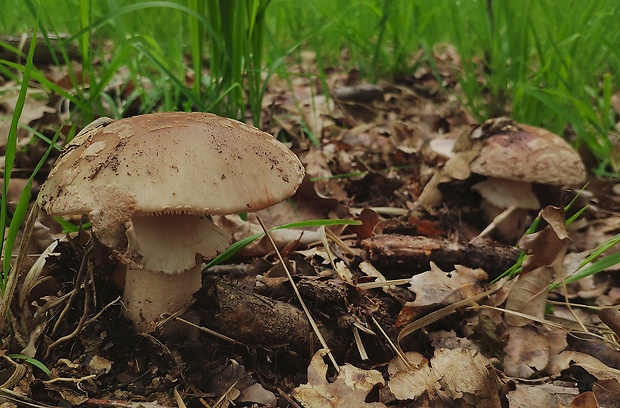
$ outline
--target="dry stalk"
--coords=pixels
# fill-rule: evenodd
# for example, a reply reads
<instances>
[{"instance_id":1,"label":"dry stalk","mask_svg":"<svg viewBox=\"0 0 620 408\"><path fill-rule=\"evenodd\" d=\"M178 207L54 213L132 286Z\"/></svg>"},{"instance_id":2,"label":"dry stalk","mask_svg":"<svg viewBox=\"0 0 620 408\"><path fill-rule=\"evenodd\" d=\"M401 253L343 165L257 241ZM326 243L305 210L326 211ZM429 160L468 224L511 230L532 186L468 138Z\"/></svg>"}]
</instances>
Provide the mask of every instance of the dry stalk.
<instances>
[{"instance_id":1,"label":"dry stalk","mask_svg":"<svg viewBox=\"0 0 620 408\"><path fill-rule=\"evenodd\" d=\"M322 347L329 351L327 353L336 371L339 373L340 369L324 338L319 329L315 321L305 303L293 279L288 267L276 245L260 217L256 217L270 243L274 249L280 262L283 267L302 308L307 317L312 328L321 343Z\"/></svg>"},{"instance_id":2,"label":"dry stalk","mask_svg":"<svg viewBox=\"0 0 620 408\"><path fill-rule=\"evenodd\" d=\"M65 306L52 330L51 337L56 333L60 326L60 324L64 319L69 311L73 301L77 296L82 285L84 286L84 305L82 315L75 329L70 333L59 338L50 344L46 351L44 358L48 358L50 355L52 350L59 345L76 337L85 325L90 310L91 298L91 289L87 283L92 277L87 265L90 253L94 248L95 242L91 241L84 254L77 277L75 286Z\"/></svg>"},{"instance_id":3,"label":"dry stalk","mask_svg":"<svg viewBox=\"0 0 620 408\"><path fill-rule=\"evenodd\" d=\"M192 322L177 316L174 319L206 333L213 336L225 341L238 345L242 345L242 343L232 338L212 330L206 327L198 325Z\"/></svg>"},{"instance_id":4,"label":"dry stalk","mask_svg":"<svg viewBox=\"0 0 620 408\"><path fill-rule=\"evenodd\" d=\"M85 281L88 258L89 254L94 248L94 243L92 240L85 252L83 256L75 283L75 287L71 292L71 294L68 300L58 318L52 330L51 336L53 337L55 333L56 333L65 317L70 310L74 300L79 292L83 282ZM84 288L87 293L88 291L87 287L84 283ZM84 307L87 309L89 305L85 303Z\"/></svg>"},{"instance_id":5,"label":"dry stalk","mask_svg":"<svg viewBox=\"0 0 620 408\"><path fill-rule=\"evenodd\" d=\"M24 232L20 243L18 255L16 260L10 269L7 283L0 304L0 333L4 332L4 327L7 321L11 303L21 274L22 265L27 255L28 248L39 209L38 205L34 203L30 211L24 228Z\"/></svg>"},{"instance_id":6,"label":"dry stalk","mask_svg":"<svg viewBox=\"0 0 620 408\"><path fill-rule=\"evenodd\" d=\"M497 226L499 224L504 220L510 216L518 208L514 205L509 207L496 216L494 218L487 226L483 231L469 241L470 244L486 236L492 232Z\"/></svg>"},{"instance_id":7,"label":"dry stalk","mask_svg":"<svg viewBox=\"0 0 620 408\"><path fill-rule=\"evenodd\" d=\"M451 314L460 308L479 301L492 294L501 288L506 279L503 279L485 292L472 296L452 304L430 313L416 320L404 327L398 335L396 347L402 352L400 345L403 338L411 334L417 330L442 318Z\"/></svg>"}]
</instances>

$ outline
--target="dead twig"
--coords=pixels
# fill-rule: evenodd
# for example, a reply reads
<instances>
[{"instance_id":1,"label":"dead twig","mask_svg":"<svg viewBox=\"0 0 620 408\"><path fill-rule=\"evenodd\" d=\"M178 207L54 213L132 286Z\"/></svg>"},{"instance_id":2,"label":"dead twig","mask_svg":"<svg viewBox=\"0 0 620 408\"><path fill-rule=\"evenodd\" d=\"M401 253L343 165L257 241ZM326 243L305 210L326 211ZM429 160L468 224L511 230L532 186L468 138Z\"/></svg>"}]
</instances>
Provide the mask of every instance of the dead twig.
<instances>
[{"instance_id":1,"label":"dead twig","mask_svg":"<svg viewBox=\"0 0 620 408\"><path fill-rule=\"evenodd\" d=\"M91 293L92 288L89 289L87 282L88 280L93 279L90 272L85 272L89 269L87 266L89 255L94 248L94 242L91 241L84 254L80 267L76 281L76 286L74 289L58 319L52 331L52 337L60 327L60 323L69 311L71 305L83 283L84 289L84 303L82 315L75 329L70 333L59 338L50 344L43 358L48 358L51 354L52 350L59 345L76 337L86 324L88 315L90 313Z\"/></svg>"},{"instance_id":2,"label":"dead twig","mask_svg":"<svg viewBox=\"0 0 620 408\"><path fill-rule=\"evenodd\" d=\"M77 277L75 282L75 286L68 300L58 318L52 330L51 334L52 338L56 333L65 317L70 310L74 300L77 295L78 294L83 282L85 279L86 268L88 260L88 256L94 248L94 243L95 242L91 241L84 254L81 262ZM88 291L86 285L84 285L85 291ZM86 303L84 306L86 308L89 306Z\"/></svg>"},{"instance_id":3,"label":"dead twig","mask_svg":"<svg viewBox=\"0 0 620 408\"><path fill-rule=\"evenodd\" d=\"M305 303L293 279L288 267L276 245L260 217L256 217L268 239L274 249L292 287L300 303L300 304L310 323L323 348L328 349L327 353L336 371L340 372L339 366L329 348L315 321Z\"/></svg>"}]
</instances>

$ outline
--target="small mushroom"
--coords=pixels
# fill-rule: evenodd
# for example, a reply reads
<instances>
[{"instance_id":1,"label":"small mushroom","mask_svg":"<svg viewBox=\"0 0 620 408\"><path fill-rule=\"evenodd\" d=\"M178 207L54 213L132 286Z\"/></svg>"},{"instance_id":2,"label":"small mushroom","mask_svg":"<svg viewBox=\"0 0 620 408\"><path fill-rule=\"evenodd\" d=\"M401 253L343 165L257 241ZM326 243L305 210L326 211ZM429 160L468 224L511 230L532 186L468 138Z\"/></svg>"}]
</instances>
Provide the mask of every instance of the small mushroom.
<instances>
[{"instance_id":1,"label":"small mushroom","mask_svg":"<svg viewBox=\"0 0 620 408\"><path fill-rule=\"evenodd\" d=\"M89 214L94 236L103 244L112 249L127 266L124 294L127 315L133 322L137 330L144 331L164 313L172 313L186 306L201 285L201 260L212 257L229 245L230 237L210 220L210 215L258 211L293 195L304 177L304 169L298 158L286 147L270 135L240 122L205 113L155 113L114 121L101 121L90 126L66 146L40 191L38 202L45 213L57 215Z\"/></svg>"},{"instance_id":2,"label":"small mushroom","mask_svg":"<svg viewBox=\"0 0 620 408\"><path fill-rule=\"evenodd\" d=\"M574 186L584 183L586 176L585 167L579 155L563 138L544 129L523 124L518 124L507 118L502 117L488 120L470 132L460 134L455 143L453 156L447 161L442 170L436 173L426 186L417 201L428 208L436 207L441 201L441 196L437 188L439 184L451 180L463 180L469 177L472 173L487 176L484 180L472 186L483 198L483 206L489 218L493 218L507 208L514 208L526 211L540 209L540 202L532 190L532 183L557 186ZM523 231L505 231L504 235L512 233L520 235Z\"/></svg>"}]
</instances>

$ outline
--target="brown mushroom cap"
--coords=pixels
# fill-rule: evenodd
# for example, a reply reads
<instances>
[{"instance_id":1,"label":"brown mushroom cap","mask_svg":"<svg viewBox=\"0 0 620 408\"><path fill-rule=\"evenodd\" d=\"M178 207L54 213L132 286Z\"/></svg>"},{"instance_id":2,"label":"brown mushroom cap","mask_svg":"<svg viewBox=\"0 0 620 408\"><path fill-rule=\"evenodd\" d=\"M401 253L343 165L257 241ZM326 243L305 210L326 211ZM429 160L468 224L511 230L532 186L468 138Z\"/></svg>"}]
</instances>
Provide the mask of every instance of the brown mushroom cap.
<instances>
[{"instance_id":1,"label":"brown mushroom cap","mask_svg":"<svg viewBox=\"0 0 620 408\"><path fill-rule=\"evenodd\" d=\"M127 314L138 330L145 330L164 313L172 313L185 307L201 285L201 258L212 258L230 242L230 235L217 227L206 215L256 211L283 200L294 193L304 177L304 169L298 158L287 148L270 135L240 122L204 113L159 113L112 121L107 119L95 121L85 129L66 147L39 193L38 202L48 214L88 214L94 235L128 265L123 296Z\"/></svg>"},{"instance_id":2,"label":"brown mushroom cap","mask_svg":"<svg viewBox=\"0 0 620 408\"><path fill-rule=\"evenodd\" d=\"M99 210L114 200L117 193L131 195L135 205L130 210L132 215L164 213L205 214L225 214L256 211L269 206L291 196L296 190L304 175L303 165L292 152L270 135L240 122L206 113L156 113L119 120L83 133L69 144L41 189L38 200L44 211L53 214L83 214Z\"/></svg>"},{"instance_id":3,"label":"brown mushroom cap","mask_svg":"<svg viewBox=\"0 0 620 408\"><path fill-rule=\"evenodd\" d=\"M477 156L470 162L470 168L473 173L498 178L554 185L577 185L583 183L587 177L584 165L578 153L562 138L547 130L528 125L512 123L491 133L487 138L483 136L481 141L482 145Z\"/></svg>"}]
</instances>

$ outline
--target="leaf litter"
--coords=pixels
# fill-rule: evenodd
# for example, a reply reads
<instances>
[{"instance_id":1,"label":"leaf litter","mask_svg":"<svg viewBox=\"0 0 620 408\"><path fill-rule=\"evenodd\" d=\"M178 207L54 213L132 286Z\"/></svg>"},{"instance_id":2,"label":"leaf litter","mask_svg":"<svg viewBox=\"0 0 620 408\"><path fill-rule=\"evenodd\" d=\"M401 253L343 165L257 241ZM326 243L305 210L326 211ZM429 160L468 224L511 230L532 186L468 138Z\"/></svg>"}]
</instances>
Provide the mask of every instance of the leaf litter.
<instances>
[{"instance_id":1,"label":"leaf litter","mask_svg":"<svg viewBox=\"0 0 620 408\"><path fill-rule=\"evenodd\" d=\"M168 341L157 330L137 335L123 316L121 271L104 248L90 245L91 237L79 216L69 220L77 227L66 235L56 221L40 213L22 272L23 279L12 302L7 331L3 332L0 397L10 406L177 406L386 406L471 407L529 406L610 407L620 391L620 347L618 343L620 290L613 269L567 285L561 283L590 252L620 232L617 216L620 200L612 183L593 182L579 205L591 204L579 220L567 227L562 194L545 196L540 227L514 247L496 231L480 236L488 224L475 184L482 182L450 151L455 139L471 131L476 122L458 102L458 55L448 45L435 55L436 72L422 63L413 74L374 84L361 83L357 72L333 69L326 81L330 89L323 89L307 76L273 77L264 101L263 129L286 139L305 164L308 176L295 198L257 214L270 227L313 219L359 219L358 226L303 227L271 234L294 280L285 279L284 269L266 238L256 241L221 265L205 270L205 283L190 308L202 330L197 338ZM50 102L58 96L32 89L21 121L47 136L64 125L56 120L58 107ZM23 152L18 156L13 186L39 158L46 146L25 127L19 131ZM262 231L254 214L245 221L235 216L214 220L239 240ZM295 291L300 293L338 365L327 364L325 351L302 313ZM489 284L516 261L520 250L526 254L518 277ZM429 202L442 204L438 207L420 206L419 197L438 171L451 176L436 176ZM305 70L313 70L313 55L305 55ZM525 211L523 222L535 219L535 211ZM9 81L1 82L3 90L16 86ZM51 371L49 376L28 358ZM11 109L6 98L1 101L4 110ZM49 72L48 76L63 77L62 72Z\"/></svg>"}]
</instances>

